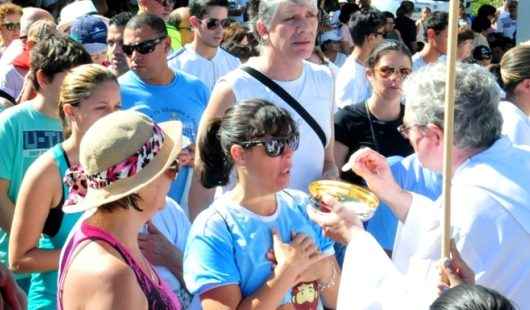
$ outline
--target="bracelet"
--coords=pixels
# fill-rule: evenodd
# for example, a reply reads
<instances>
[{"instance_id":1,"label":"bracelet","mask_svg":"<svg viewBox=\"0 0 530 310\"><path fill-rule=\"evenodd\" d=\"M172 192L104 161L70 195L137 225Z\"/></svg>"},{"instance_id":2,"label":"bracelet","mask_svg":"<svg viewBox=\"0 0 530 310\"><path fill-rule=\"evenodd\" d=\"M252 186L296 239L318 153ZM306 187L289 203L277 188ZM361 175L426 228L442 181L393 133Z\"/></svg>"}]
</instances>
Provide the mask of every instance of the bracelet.
<instances>
[{"instance_id":1,"label":"bracelet","mask_svg":"<svg viewBox=\"0 0 530 310\"><path fill-rule=\"evenodd\" d=\"M331 263L329 263L333 265L331 267L332 269L330 279L324 284L323 285L321 281L318 281L318 290L321 291L322 291L334 286L336 282L337 273L336 270L335 266Z\"/></svg>"}]
</instances>

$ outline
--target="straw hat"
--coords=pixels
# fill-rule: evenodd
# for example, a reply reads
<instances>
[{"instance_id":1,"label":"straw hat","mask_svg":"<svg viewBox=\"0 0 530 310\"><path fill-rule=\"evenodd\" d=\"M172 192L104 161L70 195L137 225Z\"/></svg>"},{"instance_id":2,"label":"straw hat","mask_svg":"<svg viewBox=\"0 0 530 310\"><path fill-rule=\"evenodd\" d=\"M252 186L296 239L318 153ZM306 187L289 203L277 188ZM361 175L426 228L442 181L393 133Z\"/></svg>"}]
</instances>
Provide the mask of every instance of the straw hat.
<instances>
[{"instance_id":1,"label":"straw hat","mask_svg":"<svg viewBox=\"0 0 530 310\"><path fill-rule=\"evenodd\" d=\"M181 149L182 126L181 122L173 121L161 123L160 127L144 114L134 111L116 111L96 121L85 134L81 142L79 157L88 185L86 196L75 205L63 207L65 213L73 213L95 208L135 193L166 171L176 159Z\"/></svg>"}]
</instances>

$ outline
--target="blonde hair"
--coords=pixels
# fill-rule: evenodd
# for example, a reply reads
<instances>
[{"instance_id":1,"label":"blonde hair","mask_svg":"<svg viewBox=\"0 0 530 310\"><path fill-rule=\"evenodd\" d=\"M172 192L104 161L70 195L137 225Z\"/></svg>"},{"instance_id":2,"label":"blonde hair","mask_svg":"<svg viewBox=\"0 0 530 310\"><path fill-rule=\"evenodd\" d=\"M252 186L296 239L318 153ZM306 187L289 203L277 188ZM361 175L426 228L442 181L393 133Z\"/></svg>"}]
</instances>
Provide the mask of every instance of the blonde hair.
<instances>
[{"instance_id":1,"label":"blonde hair","mask_svg":"<svg viewBox=\"0 0 530 310\"><path fill-rule=\"evenodd\" d=\"M54 22L46 19L42 19L37 21L32 24L28 30L27 37L27 41L30 41L34 43L37 43L50 37L54 35L59 35L59 33Z\"/></svg>"},{"instance_id":2,"label":"blonde hair","mask_svg":"<svg viewBox=\"0 0 530 310\"><path fill-rule=\"evenodd\" d=\"M508 97L512 96L515 88L523 79L530 79L530 45L519 45L507 51L503 56L500 63L500 71L503 84Z\"/></svg>"},{"instance_id":3,"label":"blonde hair","mask_svg":"<svg viewBox=\"0 0 530 310\"><path fill-rule=\"evenodd\" d=\"M111 81L118 83L115 75L108 69L103 66L96 64L86 64L74 68L67 74L61 86L59 98L59 114L63 123L65 137L69 136L71 132L66 116L63 109L66 104L68 104L76 107L80 105L81 101L91 96L91 95L96 88L104 82Z\"/></svg>"},{"instance_id":4,"label":"blonde hair","mask_svg":"<svg viewBox=\"0 0 530 310\"><path fill-rule=\"evenodd\" d=\"M0 4L0 21L4 21L2 20L7 16L12 14L16 14L22 16L23 10L22 12L22 7L19 6L11 3L3 3L5 4Z\"/></svg>"}]
</instances>

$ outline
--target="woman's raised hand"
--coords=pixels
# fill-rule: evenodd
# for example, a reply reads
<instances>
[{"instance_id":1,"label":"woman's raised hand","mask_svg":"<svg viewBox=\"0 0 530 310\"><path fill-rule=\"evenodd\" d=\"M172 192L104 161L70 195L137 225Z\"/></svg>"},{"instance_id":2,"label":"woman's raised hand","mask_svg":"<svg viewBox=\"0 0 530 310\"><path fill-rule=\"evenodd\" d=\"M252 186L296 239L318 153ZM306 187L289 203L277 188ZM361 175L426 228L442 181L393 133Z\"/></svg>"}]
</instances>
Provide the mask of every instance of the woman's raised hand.
<instances>
[{"instance_id":1,"label":"woman's raised hand","mask_svg":"<svg viewBox=\"0 0 530 310\"><path fill-rule=\"evenodd\" d=\"M281 272L289 272L293 277L294 285L298 281L300 276L308 267L327 256L321 254L319 249L314 243L311 237L301 233L292 233L292 240L290 244L284 243L276 230L272 234L274 255L276 262L276 267Z\"/></svg>"}]
</instances>

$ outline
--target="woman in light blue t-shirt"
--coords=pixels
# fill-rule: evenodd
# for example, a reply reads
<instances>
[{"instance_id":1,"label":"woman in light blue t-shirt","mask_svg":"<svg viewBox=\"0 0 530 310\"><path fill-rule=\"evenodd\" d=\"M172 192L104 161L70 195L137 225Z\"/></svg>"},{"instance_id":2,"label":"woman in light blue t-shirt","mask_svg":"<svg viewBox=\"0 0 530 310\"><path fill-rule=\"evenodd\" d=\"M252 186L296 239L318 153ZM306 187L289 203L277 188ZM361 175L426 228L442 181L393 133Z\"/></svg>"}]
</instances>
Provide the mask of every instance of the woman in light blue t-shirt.
<instances>
[{"instance_id":1,"label":"woman in light blue t-shirt","mask_svg":"<svg viewBox=\"0 0 530 310\"><path fill-rule=\"evenodd\" d=\"M316 309L320 301L327 306L334 309L340 275L334 256L333 243L307 215L306 209L310 204L308 196L302 192L285 189L289 181L293 155L298 146L299 136L295 123L286 110L260 99L253 99L230 107L223 118L211 120L204 136L199 142L200 155L204 164L200 172L203 185L210 187L227 184L230 171L234 169L237 179L235 188L225 194L199 215L192 226L184 257L184 278L190 293L200 295L203 310L218 309L223 305L233 308L240 306L261 306L265 309L275 309L279 307L293 309Z\"/></svg>"}]
</instances>

